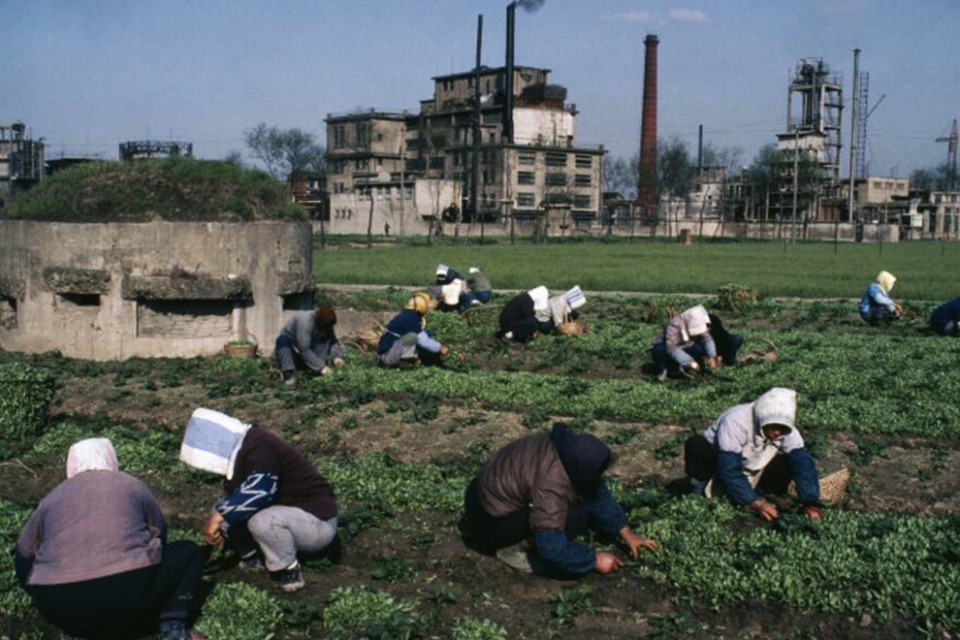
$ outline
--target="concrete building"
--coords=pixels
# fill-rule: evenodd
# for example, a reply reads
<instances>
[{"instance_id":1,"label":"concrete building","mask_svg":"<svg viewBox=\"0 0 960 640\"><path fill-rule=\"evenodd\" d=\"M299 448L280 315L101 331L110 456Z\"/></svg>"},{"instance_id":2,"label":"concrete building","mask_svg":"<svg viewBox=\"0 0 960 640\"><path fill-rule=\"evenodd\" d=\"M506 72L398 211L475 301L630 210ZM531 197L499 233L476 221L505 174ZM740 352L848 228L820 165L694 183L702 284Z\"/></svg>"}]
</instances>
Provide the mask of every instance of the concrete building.
<instances>
[{"instance_id":1,"label":"concrete building","mask_svg":"<svg viewBox=\"0 0 960 640\"><path fill-rule=\"evenodd\" d=\"M44 177L44 145L42 140L34 141L26 136L26 126L21 121L10 124L0 124L0 210L15 197L17 193L32 187Z\"/></svg>"},{"instance_id":2,"label":"concrete building","mask_svg":"<svg viewBox=\"0 0 960 640\"><path fill-rule=\"evenodd\" d=\"M6 350L32 352L59 350L64 356L98 360L119 360L134 356L188 357L220 353L227 341L244 338L258 342L263 352L269 353L286 316L294 310L312 308L312 236L310 224L269 222L235 223L148 222L144 223L56 223L0 219L0 344Z\"/></svg>"},{"instance_id":3,"label":"concrete building","mask_svg":"<svg viewBox=\"0 0 960 640\"><path fill-rule=\"evenodd\" d=\"M603 148L579 148L574 145L576 106L565 104L566 88L548 83L549 69L513 66L513 82L508 82L506 67L435 77L433 97L421 101L419 114L363 112L327 116L327 161L330 216L328 231L335 233L365 233L369 224L374 233L421 234L434 232L457 233L465 226L494 234L523 233L569 234L600 225ZM474 98L479 80L480 107L477 110ZM470 205L475 183L477 210ZM507 100L507 85L512 85L512 100ZM476 131L480 134L475 152ZM481 116L476 127L476 112Z\"/></svg>"}]
</instances>

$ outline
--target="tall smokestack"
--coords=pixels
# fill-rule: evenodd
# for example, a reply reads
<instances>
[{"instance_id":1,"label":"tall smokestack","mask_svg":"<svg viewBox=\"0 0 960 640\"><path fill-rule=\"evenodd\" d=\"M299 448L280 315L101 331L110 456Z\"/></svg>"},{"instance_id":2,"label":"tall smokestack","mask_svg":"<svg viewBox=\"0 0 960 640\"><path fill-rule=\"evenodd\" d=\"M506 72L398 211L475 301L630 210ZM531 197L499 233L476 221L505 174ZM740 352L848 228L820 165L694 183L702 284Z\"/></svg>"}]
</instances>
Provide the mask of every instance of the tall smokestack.
<instances>
[{"instance_id":1,"label":"tall smokestack","mask_svg":"<svg viewBox=\"0 0 960 640\"><path fill-rule=\"evenodd\" d=\"M503 141L509 144L514 143L513 118L514 94L514 51L515 29L515 18L516 2L510 2L507 7L506 55L505 66L505 92L503 122Z\"/></svg>"},{"instance_id":2,"label":"tall smokestack","mask_svg":"<svg viewBox=\"0 0 960 640\"><path fill-rule=\"evenodd\" d=\"M658 39L656 35L650 34L645 39L644 89L643 96L638 191L638 203L642 206L648 206L656 204L656 171L657 149L657 53Z\"/></svg>"}]
</instances>

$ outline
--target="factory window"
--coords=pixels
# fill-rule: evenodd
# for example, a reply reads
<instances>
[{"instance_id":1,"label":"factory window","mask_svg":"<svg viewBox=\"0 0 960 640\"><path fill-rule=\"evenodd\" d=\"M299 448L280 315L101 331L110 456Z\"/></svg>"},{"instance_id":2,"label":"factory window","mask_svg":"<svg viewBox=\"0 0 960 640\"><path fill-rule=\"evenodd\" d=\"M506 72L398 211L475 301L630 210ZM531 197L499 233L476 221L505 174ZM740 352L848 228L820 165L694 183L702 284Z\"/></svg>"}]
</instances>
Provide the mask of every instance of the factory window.
<instances>
[{"instance_id":1,"label":"factory window","mask_svg":"<svg viewBox=\"0 0 960 640\"><path fill-rule=\"evenodd\" d=\"M577 154L575 161L577 168L592 168L592 158L590 155L582 154Z\"/></svg>"},{"instance_id":2,"label":"factory window","mask_svg":"<svg viewBox=\"0 0 960 640\"><path fill-rule=\"evenodd\" d=\"M592 185L592 174L576 174L575 179L575 186L588 187Z\"/></svg>"},{"instance_id":3,"label":"factory window","mask_svg":"<svg viewBox=\"0 0 960 640\"><path fill-rule=\"evenodd\" d=\"M536 153L532 151L520 151L518 154L518 160L519 164L528 165L535 164L536 157Z\"/></svg>"},{"instance_id":4,"label":"factory window","mask_svg":"<svg viewBox=\"0 0 960 640\"><path fill-rule=\"evenodd\" d=\"M495 112L487 113L483 114L482 119L484 124L491 124L500 123L502 120L502 111L497 111Z\"/></svg>"},{"instance_id":5,"label":"factory window","mask_svg":"<svg viewBox=\"0 0 960 640\"><path fill-rule=\"evenodd\" d=\"M567 182L567 174L563 173L554 172L552 173L546 173L546 184L549 186L566 186Z\"/></svg>"},{"instance_id":6,"label":"factory window","mask_svg":"<svg viewBox=\"0 0 960 640\"><path fill-rule=\"evenodd\" d=\"M525 185L531 185L535 184L535 176L534 172L520 171L517 175L517 183Z\"/></svg>"},{"instance_id":7,"label":"factory window","mask_svg":"<svg viewBox=\"0 0 960 640\"><path fill-rule=\"evenodd\" d=\"M573 197L574 202L573 203L574 208L581 209L590 209L592 204L592 199L590 195L576 194Z\"/></svg>"},{"instance_id":8,"label":"factory window","mask_svg":"<svg viewBox=\"0 0 960 640\"><path fill-rule=\"evenodd\" d=\"M343 148L345 145L345 129L344 125L337 125L333 127L334 139L334 148Z\"/></svg>"},{"instance_id":9,"label":"factory window","mask_svg":"<svg viewBox=\"0 0 960 640\"><path fill-rule=\"evenodd\" d=\"M355 170L360 171L364 171L368 169L368 164L367 159L356 159L354 163Z\"/></svg>"},{"instance_id":10,"label":"factory window","mask_svg":"<svg viewBox=\"0 0 960 640\"><path fill-rule=\"evenodd\" d=\"M532 193L517 193L516 198L516 207L535 207L535 195Z\"/></svg>"},{"instance_id":11,"label":"factory window","mask_svg":"<svg viewBox=\"0 0 960 640\"><path fill-rule=\"evenodd\" d=\"M145 300L137 303L137 336L173 338L211 338L229 334L234 303L228 300L204 300Z\"/></svg>"},{"instance_id":12,"label":"factory window","mask_svg":"<svg viewBox=\"0 0 960 640\"><path fill-rule=\"evenodd\" d=\"M364 148L368 145L370 137L370 127L369 123L355 123L355 141L354 143L357 148Z\"/></svg>"},{"instance_id":13,"label":"factory window","mask_svg":"<svg viewBox=\"0 0 960 640\"><path fill-rule=\"evenodd\" d=\"M546 152L546 162L547 166L556 167L567 167L567 154L562 152Z\"/></svg>"}]
</instances>

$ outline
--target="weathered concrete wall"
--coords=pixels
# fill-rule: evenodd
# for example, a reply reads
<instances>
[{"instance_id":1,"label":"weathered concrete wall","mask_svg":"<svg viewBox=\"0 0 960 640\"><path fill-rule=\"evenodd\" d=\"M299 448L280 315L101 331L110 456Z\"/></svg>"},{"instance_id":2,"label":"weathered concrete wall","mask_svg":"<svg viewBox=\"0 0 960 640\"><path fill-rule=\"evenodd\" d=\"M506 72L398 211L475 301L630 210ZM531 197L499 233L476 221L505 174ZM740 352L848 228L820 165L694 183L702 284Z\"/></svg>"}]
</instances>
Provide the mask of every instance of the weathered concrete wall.
<instances>
[{"instance_id":1,"label":"weathered concrete wall","mask_svg":"<svg viewBox=\"0 0 960 640\"><path fill-rule=\"evenodd\" d=\"M308 223L110 223L88 224L0 221L0 347L11 350L33 352L58 350L66 356L99 360L158 356L185 357L219 353L227 340L248 335L259 341L262 352L269 353L287 311L310 307L312 284L312 231Z\"/></svg>"}]
</instances>

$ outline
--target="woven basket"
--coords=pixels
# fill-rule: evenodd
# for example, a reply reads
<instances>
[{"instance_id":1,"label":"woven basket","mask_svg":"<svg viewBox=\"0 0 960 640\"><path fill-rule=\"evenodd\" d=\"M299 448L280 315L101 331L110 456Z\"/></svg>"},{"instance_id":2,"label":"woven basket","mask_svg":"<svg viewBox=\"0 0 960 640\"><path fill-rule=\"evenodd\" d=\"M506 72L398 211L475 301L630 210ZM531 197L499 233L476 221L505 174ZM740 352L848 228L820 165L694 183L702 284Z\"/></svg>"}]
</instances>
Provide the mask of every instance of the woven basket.
<instances>
[{"instance_id":1,"label":"woven basket","mask_svg":"<svg viewBox=\"0 0 960 640\"><path fill-rule=\"evenodd\" d=\"M587 329L584 323L580 320L573 320L556 325L556 332L562 335L572 336L577 335L581 335L587 332Z\"/></svg>"},{"instance_id":2,"label":"woven basket","mask_svg":"<svg viewBox=\"0 0 960 640\"><path fill-rule=\"evenodd\" d=\"M820 496L822 501L830 503L837 503L842 497L850 478L850 472L848 468L844 467L839 470L820 478ZM797 497L795 485L791 482L788 489L788 493L795 498Z\"/></svg>"},{"instance_id":3,"label":"woven basket","mask_svg":"<svg viewBox=\"0 0 960 640\"><path fill-rule=\"evenodd\" d=\"M227 356L241 358L249 358L253 357L257 354L258 344L253 342L249 343L228 343L224 345L224 351Z\"/></svg>"},{"instance_id":4,"label":"woven basket","mask_svg":"<svg viewBox=\"0 0 960 640\"><path fill-rule=\"evenodd\" d=\"M756 360L763 361L774 362L778 360L779 354L778 346L774 342L767 339L762 339L769 346L740 355L737 359L740 364Z\"/></svg>"},{"instance_id":5,"label":"woven basket","mask_svg":"<svg viewBox=\"0 0 960 640\"><path fill-rule=\"evenodd\" d=\"M360 350L365 352L370 348L375 348L378 344L383 331L383 327L376 327L363 329L359 331L353 339L354 342Z\"/></svg>"}]
</instances>

